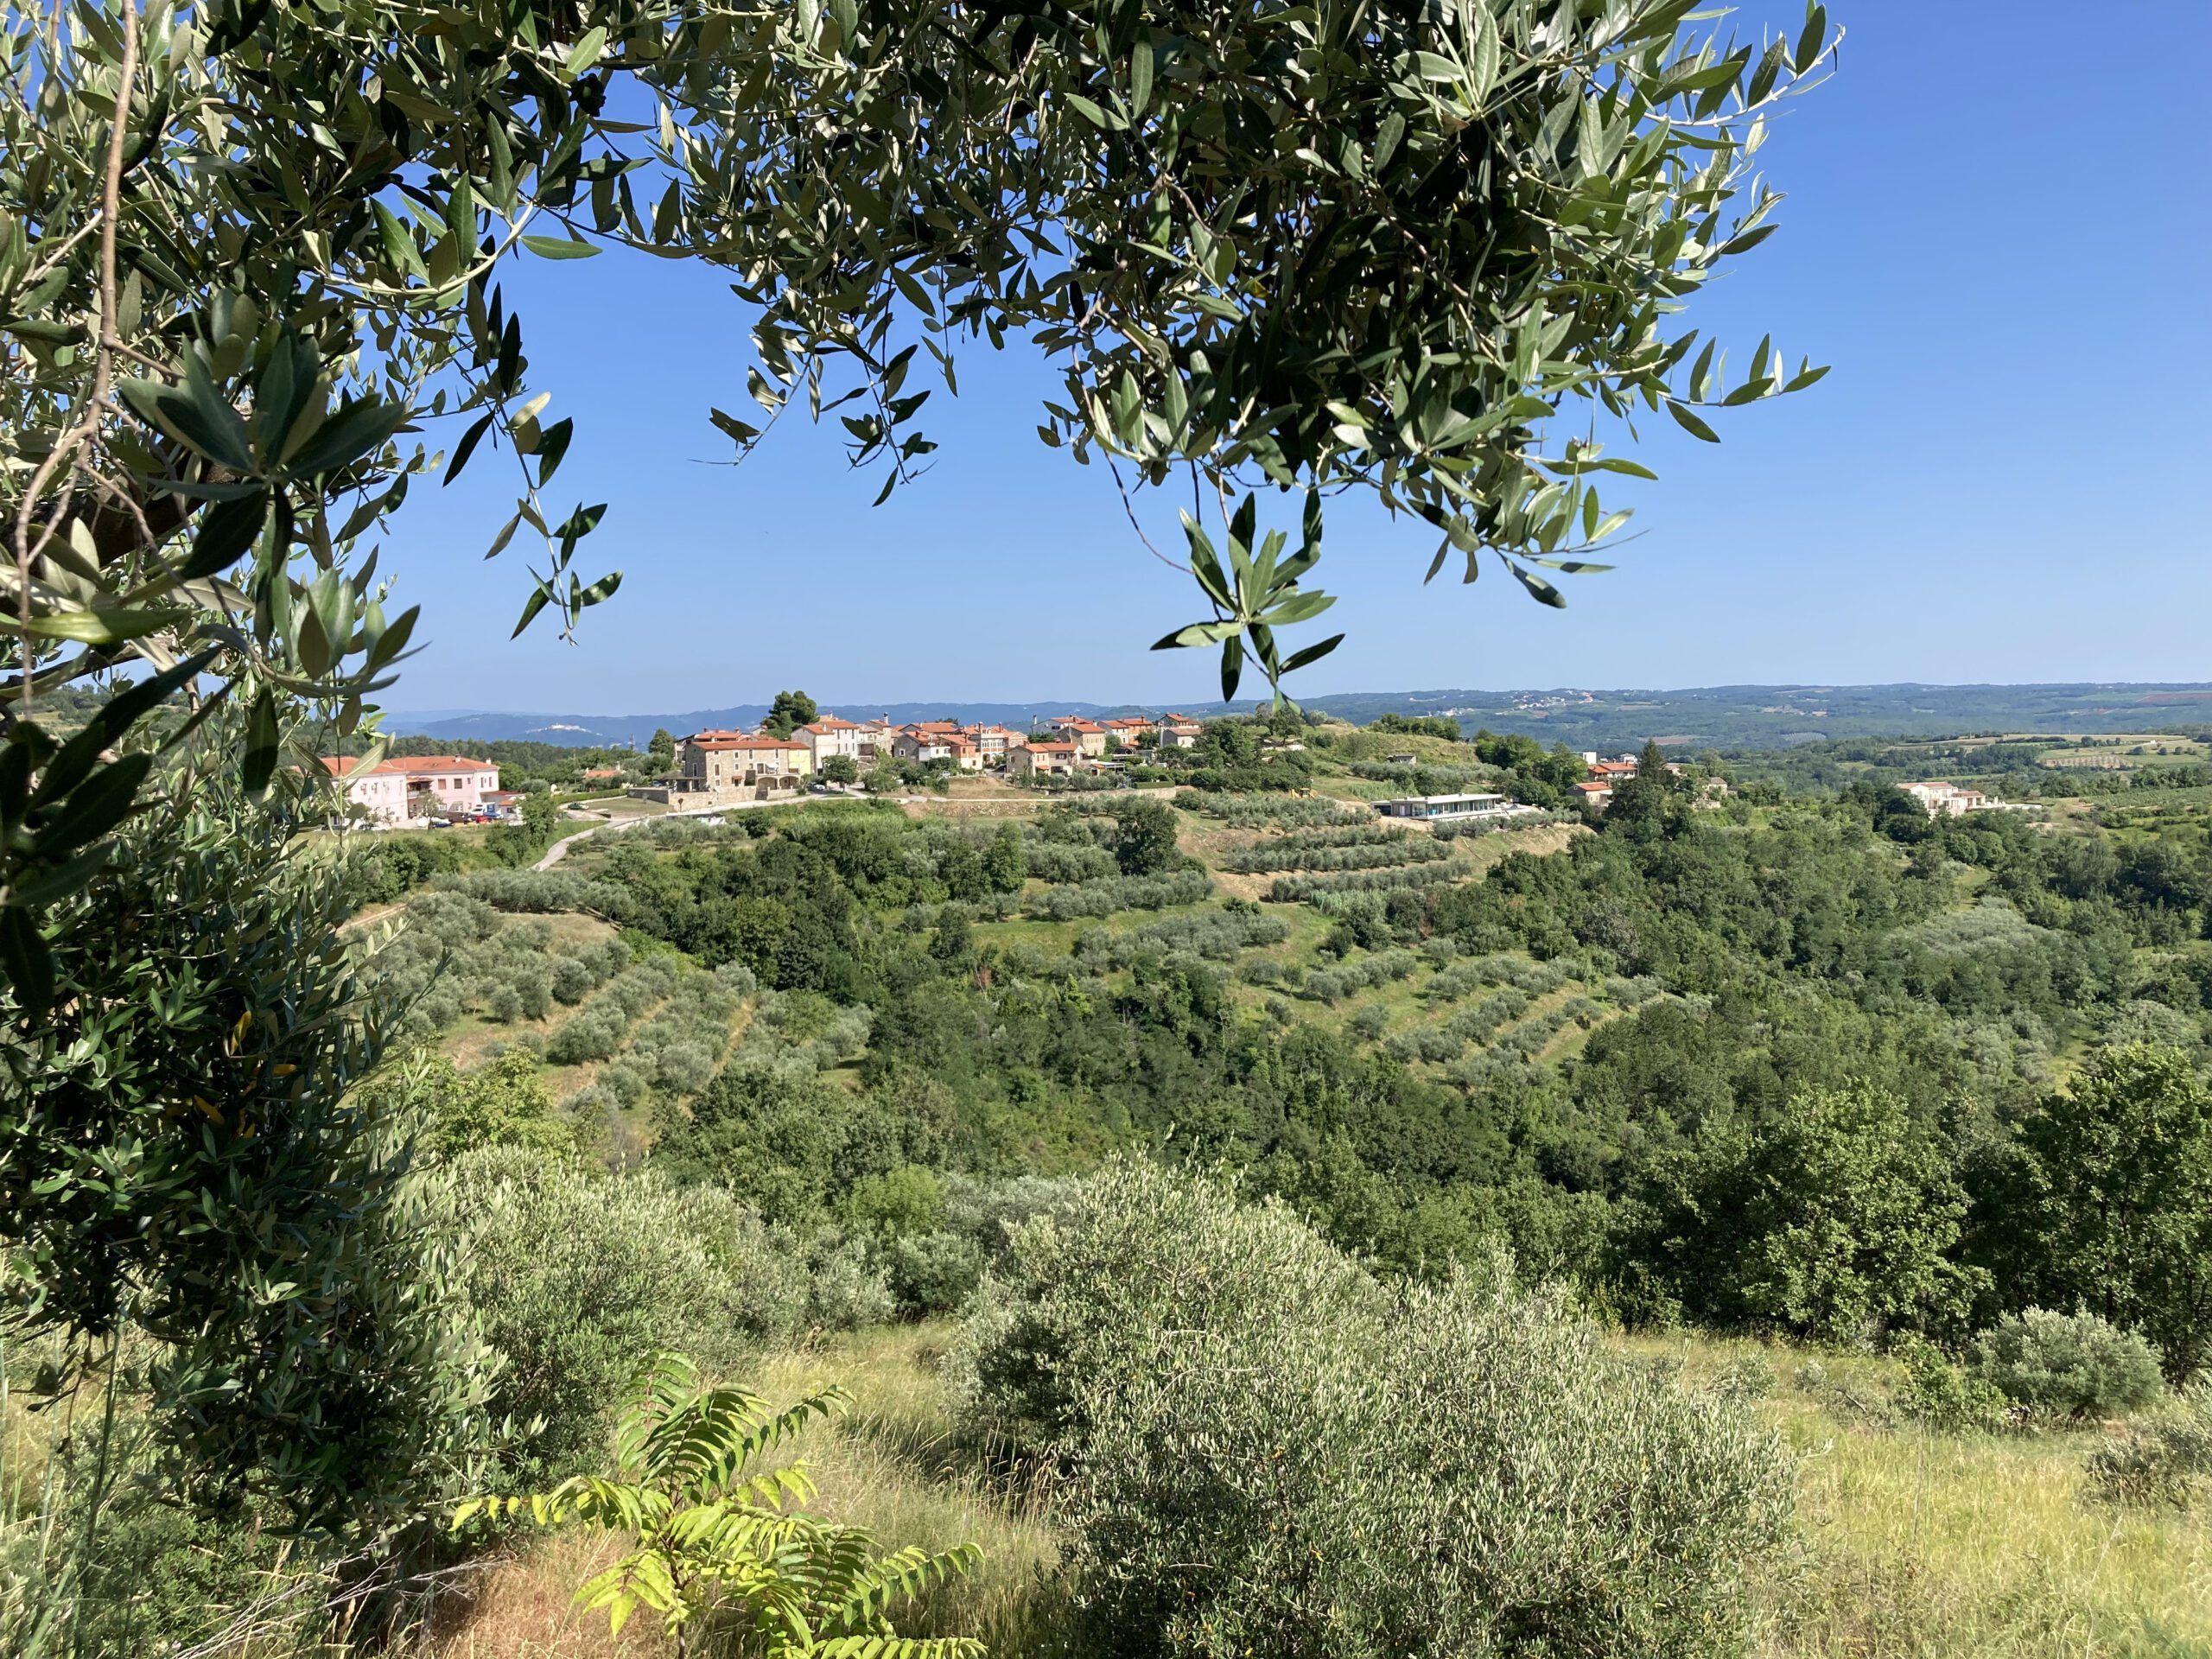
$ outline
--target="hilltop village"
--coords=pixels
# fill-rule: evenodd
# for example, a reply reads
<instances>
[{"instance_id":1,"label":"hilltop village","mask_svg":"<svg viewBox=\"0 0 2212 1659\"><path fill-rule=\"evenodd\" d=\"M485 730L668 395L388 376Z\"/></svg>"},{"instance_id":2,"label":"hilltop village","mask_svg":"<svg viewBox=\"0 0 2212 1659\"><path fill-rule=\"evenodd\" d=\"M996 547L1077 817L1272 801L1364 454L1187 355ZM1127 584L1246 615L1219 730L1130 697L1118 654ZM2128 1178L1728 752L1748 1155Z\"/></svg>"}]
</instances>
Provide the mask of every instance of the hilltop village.
<instances>
[{"instance_id":1,"label":"hilltop village","mask_svg":"<svg viewBox=\"0 0 2212 1659\"><path fill-rule=\"evenodd\" d=\"M1363 804L1382 817L1414 825L1490 828L1541 813L1593 822L1607 814L1621 789L1653 766L1691 784L1701 804L1725 798L1732 785L1709 764L1665 759L1658 745L1611 756L1483 731L1469 735L1450 717L1382 717L1364 727L1285 710L1204 719L1174 712L1094 718L1073 714L1039 720L1027 730L992 722L842 717L793 692L751 729L711 728L678 735L662 730L647 749L572 751L551 745L487 744L488 755L407 752L427 742L401 738L388 759L329 756L323 764L346 792L350 818L383 828L518 822L533 791L557 791L564 805L586 799L626 801L632 810L690 813L841 794L909 797L1014 791L1065 793L1181 785L1313 793L1317 770L1357 772ZM1900 782L1901 797L1931 819L2032 810L1950 779Z\"/></svg>"},{"instance_id":2,"label":"hilltop village","mask_svg":"<svg viewBox=\"0 0 2212 1659\"><path fill-rule=\"evenodd\" d=\"M896 724L881 718L854 721L823 713L779 734L767 726L752 732L708 729L677 740L673 772L666 783L632 792L673 805L712 805L795 792L817 781L855 785L865 771L888 762L910 767L942 767L956 772L1002 772L1014 780L1080 775L1104 778L1125 768L1124 753L1195 748L1204 728L1201 722L1177 714L1096 720L1071 715L1052 720L1029 733L993 724L960 724L950 719Z\"/></svg>"}]
</instances>

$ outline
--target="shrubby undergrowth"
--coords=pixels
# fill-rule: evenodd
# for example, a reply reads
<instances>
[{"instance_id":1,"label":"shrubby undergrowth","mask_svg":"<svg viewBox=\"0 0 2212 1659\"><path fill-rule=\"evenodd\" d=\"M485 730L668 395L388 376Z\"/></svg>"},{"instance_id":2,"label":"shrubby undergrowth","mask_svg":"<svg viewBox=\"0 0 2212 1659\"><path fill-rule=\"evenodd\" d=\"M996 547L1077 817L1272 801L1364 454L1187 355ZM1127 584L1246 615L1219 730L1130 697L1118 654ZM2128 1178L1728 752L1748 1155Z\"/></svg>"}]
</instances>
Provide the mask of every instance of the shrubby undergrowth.
<instances>
[{"instance_id":1,"label":"shrubby undergrowth","mask_svg":"<svg viewBox=\"0 0 2212 1659\"><path fill-rule=\"evenodd\" d=\"M1279 944L1289 937L1289 925L1281 918L1263 914L1254 907L1244 912L1211 911L1169 917L1128 930L1095 929L1078 934L1071 954L1087 969L1102 973L1125 967L1139 955L1185 952L1212 961L1231 961L1241 950Z\"/></svg>"},{"instance_id":2,"label":"shrubby undergrowth","mask_svg":"<svg viewBox=\"0 0 2212 1659\"><path fill-rule=\"evenodd\" d=\"M2183 1392L2167 1411L2133 1427L2129 1433L2100 1446L2088 1460L2088 1471L2092 1491L2107 1501L2123 1504L2188 1509L2200 1503L2212 1486L2212 1379L2204 1379Z\"/></svg>"},{"instance_id":3,"label":"shrubby undergrowth","mask_svg":"<svg viewBox=\"0 0 2212 1659\"><path fill-rule=\"evenodd\" d=\"M1268 899L1278 903L1312 901L1328 897L1416 889L1459 880L1468 872L1465 865L1446 861L1433 861L1379 869L1349 869L1333 873L1285 875L1276 878L1270 886Z\"/></svg>"},{"instance_id":4,"label":"shrubby undergrowth","mask_svg":"<svg viewBox=\"0 0 2212 1659\"><path fill-rule=\"evenodd\" d=\"M1177 795L1173 804L1185 810L1215 817L1236 827L1372 823L1372 811L1325 797L1254 794L1185 791Z\"/></svg>"},{"instance_id":5,"label":"shrubby undergrowth","mask_svg":"<svg viewBox=\"0 0 2212 1659\"><path fill-rule=\"evenodd\" d=\"M1382 823L1352 823L1325 826L1264 837L1251 846L1224 854L1217 862L1224 870L1245 873L1325 871L1388 866L1437 860L1448 856L1448 850L1433 836L1416 834L1403 828Z\"/></svg>"},{"instance_id":6,"label":"shrubby undergrowth","mask_svg":"<svg viewBox=\"0 0 2212 1659\"><path fill-rule=\"evenodd\" d=\"M1025 907L1031 914L1052 922L1107 916L1128 909L1158 909L1203 901L1213 893L1213 878L1203 869L1192 868L1155 876L1114 876L1065 886L1049 887L1027 899Z\"/></svg>"},{"instance_id":7,"label":"shrubby undergrowth","mask_svg":"<svg viewBox=\"0 0 2212 1659\"><path fill-rule=\"evenodd\" d=\"M620 889L568 870L481 870L439 879L436 887L482 900L497 910L512 912L552 913L575 912L611 916L620 903Z\"/></svg>"},{"instance_id":8,"label":"shrubby undergrowth","mask_svg":"<svg viewBox=\"0 0 2212 1659\"><path fill-rule=\"evenodd\" d=\"M1740 1649L1748 1580L1783 1536L1790 1486L1784 1455L1738 1402L1688 1392L1609 1349L1550 1297L1519 1287L1503 1268L1423 1287L1385 1287L1275 1205L1245 1206L1226 1185L1131 1161L1109 1166L1059 1217L1020 1233L1005 1276L959 1363L973 1426L1058 1466L1071 1538L1064 1567L1095 1651L1133 1655L1705 1655Z\"/></svg>"},{"instance_id":9,"label":"shrubby undergrowth","mask_svg":"<svg viewBox=\"0 0 2212 1659\"><path fill-rule=\"evenodd\" d=\"M727 1374L808 1328L849 1329L890 1318L893 1305L880 1274L868 1270L858 1249L833 1238L812 1242L768 1226L755 1211L713 1184L680 1185L653 1171L612 1174L520 1147L499 1147L464 1154L422 1178L431 1215L456 1248L464 1305L505 1364L493 1382L492 1408L521 1432L512 1473L526 1479L567 1472L599 1453L610 1411L642 1356L678 1346Z\"/></svg>"},{"instance_id":10,"label":"shrubby undergrowth","mask_svg":"<svg viewBox=\"0 0 2212 1659\"><path fill-rule=\"evenodd\" d=\"M1337 967L1314 969L1305 976L1300 989L1303 995L1326 1002L1335 1002L1358 991L1409 977L1418 969L1420 959L1413 951L1394 949L1346 960Z\"/></svg>"},{"instance_id":11,"label":"shrubby undergrowth","mask_svg":"<svg viewBox=\"0 0 2212 1659\"><path fill-rule=\"evenodd\" d=\"M2062 1419L2086 1419L2123 1415L2151 1405L2164 1390L2157 1353L2138 1332L2120 1330L2086 1310L2069 1315L2031 1307L2004 1318L1976 1341L1977 1370L2010 1400L2036 1415Z\"/></svg>"}]
</instances>

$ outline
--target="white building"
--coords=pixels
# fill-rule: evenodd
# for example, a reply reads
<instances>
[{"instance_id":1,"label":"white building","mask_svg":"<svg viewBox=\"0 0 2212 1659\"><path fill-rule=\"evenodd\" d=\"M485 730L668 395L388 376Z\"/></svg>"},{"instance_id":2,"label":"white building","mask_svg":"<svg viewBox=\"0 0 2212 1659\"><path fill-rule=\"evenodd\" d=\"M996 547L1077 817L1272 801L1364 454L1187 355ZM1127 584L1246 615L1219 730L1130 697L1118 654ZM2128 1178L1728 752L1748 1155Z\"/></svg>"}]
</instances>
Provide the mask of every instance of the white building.
<instances>
[{"instance_id":1,"label":"white building","mask_svg":"<svg viewBox=\"0 0 2212 1659\"><path fill-rule=\"evenodd\" d=\"M1376 810L1385 817L1427 821L1460 821L1482 818L1500 818L1529 812L1535 810L1510 801L1505 795L1493 793L1462 793L1384 800L1375 803Z\"/></svg>"},{"instance_id":2,"label":"white building","mask_svg":"<svg viewBox=\"0 0 2212 1659\"><path fill-rule=\"evenodd\" d=\"M1993 810L2028 810L2025 807L1993 799L1974 789L1963 788L1946 780L1929 780L1902 785L1903 791L1914 798L1932 817L1963 816L1973 811Z\"/></svg>"},{"instance_id":3,"label":"white building","mask_svg":"<svg viewBox=\"0 0 2212 1659\"><path fill-rule=\"evenodd\" d=\"M1179 715L1168 714L1155 723L1156 745L1161 748L1189 749L1196 747L1202 734L1203 728L1200 722Z\"/></svg>"},{"instance_id":4,"label":"white building","mask_svg":"<svg viewBox=\"0 0 2212 1659\"><path fill-rule=\"evenodd\" d=\"M794 728L792 738L807 745L813 771L819 772L824 760L833 756L843 756L858 760L861 756L862 726L825 714L814 721Z\"/></svg>"}]
</instances>

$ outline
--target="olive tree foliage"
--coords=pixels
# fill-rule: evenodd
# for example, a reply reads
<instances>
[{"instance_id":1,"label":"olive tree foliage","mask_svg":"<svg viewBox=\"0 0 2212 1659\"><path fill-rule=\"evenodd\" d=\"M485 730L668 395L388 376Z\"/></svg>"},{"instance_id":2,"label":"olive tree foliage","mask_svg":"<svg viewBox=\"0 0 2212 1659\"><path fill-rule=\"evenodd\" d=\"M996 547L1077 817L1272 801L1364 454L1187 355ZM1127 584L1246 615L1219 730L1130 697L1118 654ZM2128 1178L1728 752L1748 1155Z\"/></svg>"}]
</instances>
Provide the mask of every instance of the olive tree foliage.
<instances>
[{"instance_id":1,"label":"olive tree foliage","mask_svg":"<svg viewBox=\"0 0 2212 1659\"><path fill-rule=\"evenodd\" d=\"M240 772L257 791L326 731L365 731L416 621L378 573L377 541L414 486L504 449L518 498L489 548L537 547L518 630L550 607L568 628L619 579L586 580L578 550L605 510L550 495L575 429L537 388L499 273L515 258L576 259L615 243L727 268L760 363L748 378L764 425L713 412L741 452L792 402L843 422L855 465L881 467L886 493L927 463L918 361L956 391L962 344L1023 340L1065 373L1039 435L1222 506L1220 538L1191 521L1187 563L1211 614L1160 643L1221 647L1225 690L1251 659L1274 681L1334 641L1282 655L1275 634L1330 603L1309 588L1325 495L1357 485L1435 527L1471 580L1491 552L1544 601L1559 595L1531 563L1573 570L1623 518L1598 499L1602 475L1645 471L1601 447L1595 421L1658 411L1709 437L1705 410L1808 383L1763 341L1732 385L1720 353L1669 318L1719 265L1771 232L1774 198L1749 173L1769 112L1817 70L1832 35L1817 5L1793 34L1738 42L1680 0L1449 0L1222 8L1153 0L1087 0L1053 8L921 0L590 0L274 6L263 0L60 0L8 10L0 82L0 499L9 630L0 791L0 959L27 1014L54 996L45 906L91 875L145 778L144 709L120 710L94 749L64 760L47 703L138 664L194 671L198 712L232 698L251 710ZM1306 491L1297 547L1256 522L1259 485Z\"/></svg>"},{"instance_id":2,"label":"olive tree foliage","mask_svg":"<svg viewBox=\"0 0 2212 1659\"><path fill-rule=\"evenodd\" d=\"M1323 1659L1414 1655L1717 1656L1744 1651L1750 1583L1784 1534L1790 1485L1787 1457L1739 1402L1688 1393L1606 1346L1552 1295L1519 1287L1502 1260L1488 1274L1421 1287L1386 1285L1320 1240L1280 1205L1247 1205L1223 1182L1116 1162L1084 1183L1056 1213L1023 1225L950 1369L976 1433L1052 1467L1082 1650L1135 1656L1293 1655Z\"/></svg>"},{"instance_id":3,"label":"olive tree foliage","mask_svg":"<svg viewBox=\"0 0 2212 1659\"><path fill-rule=\"evenodd\" d=\"M376 1535L442 1486L480 1480L502 1438L489 1407L499 1365L467 1318L454 1254L408 1175L405 1107L352 1088L377 1064L383 1021L365 1016L355 960L338 930L346 904L326 867L295 855L280 803L251 804L220 764L229 712L204 728L205 776L158 779L157 804L122 826L113 867L57 901L56 967L73 1001L50 1022L0 1044L0 1337L47 1336L31 1392L52 1400L124 1369L167 1495L213 1509L258 1498L290 1522Z\"/></svg>"}]
</instances>

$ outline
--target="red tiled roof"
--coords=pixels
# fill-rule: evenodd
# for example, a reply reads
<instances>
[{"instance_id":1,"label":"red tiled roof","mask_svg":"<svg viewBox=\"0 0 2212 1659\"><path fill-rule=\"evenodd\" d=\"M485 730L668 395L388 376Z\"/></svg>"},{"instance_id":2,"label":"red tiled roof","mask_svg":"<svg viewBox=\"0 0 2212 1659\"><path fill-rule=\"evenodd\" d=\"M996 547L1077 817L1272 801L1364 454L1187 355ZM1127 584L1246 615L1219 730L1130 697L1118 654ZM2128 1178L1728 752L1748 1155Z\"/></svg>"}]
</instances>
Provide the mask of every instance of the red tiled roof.
<instances>
[{"instance_id":1,"label":"red tiled roof","mask_svg":"<svg viewBox=\"0 0 2212 1659\"><path fill-rule=\"evenodd\" d=\"M791 740L733 734L715 734L709 739L703 734L691 740L695 747L708 752L754 751L770 750L783 752L807 750L806 744Z\"/></svg>"},{"instance_id":2,"label":"red tiled roof","mask_svg":"<svg viewBox=\"0 0 2212 1659\"><path fill-rule=\"evenodd\" d=\"M1073 753L1077 752L1077 746L1069 742L1033 741L1024 746L1032 752L1047 753Z\"/></svg>"},{"instance_id":3,"label":"red tiled roof","mask_svg":"<svg viewBox=\"0 0 2212 1659\"><path fill-rule=\"evenodd\" d=\"M860 729L858 724L825 715L816 721L798 728L814 733L818 735L835 731Z\"/></svg>"}]
</instances>

